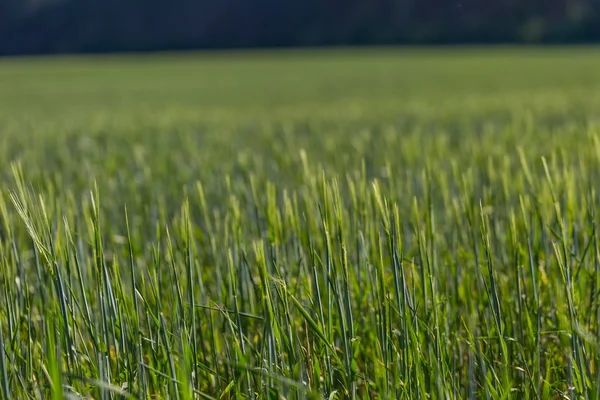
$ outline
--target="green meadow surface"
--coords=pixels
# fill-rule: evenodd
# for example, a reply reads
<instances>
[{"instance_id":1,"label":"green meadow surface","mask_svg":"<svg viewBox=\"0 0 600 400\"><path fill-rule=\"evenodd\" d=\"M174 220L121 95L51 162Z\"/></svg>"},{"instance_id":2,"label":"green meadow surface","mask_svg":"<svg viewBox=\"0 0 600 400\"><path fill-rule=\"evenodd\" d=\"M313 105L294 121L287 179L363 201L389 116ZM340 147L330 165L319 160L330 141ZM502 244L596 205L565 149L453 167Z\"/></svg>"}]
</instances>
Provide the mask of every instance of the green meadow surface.
<instances>
[{"instance_id":1,"label":"green meadow surface","mask_svg":"<svg viewBox=\"0 0 600 400\"><path fill-rule=\"evenodd\" d=\"M600 399L600 215L600 48L415 49L328 50L1 59L0 66L0 397L14 399L235 399L510 399L539 398Z\"/></svg>"}]
</instances>

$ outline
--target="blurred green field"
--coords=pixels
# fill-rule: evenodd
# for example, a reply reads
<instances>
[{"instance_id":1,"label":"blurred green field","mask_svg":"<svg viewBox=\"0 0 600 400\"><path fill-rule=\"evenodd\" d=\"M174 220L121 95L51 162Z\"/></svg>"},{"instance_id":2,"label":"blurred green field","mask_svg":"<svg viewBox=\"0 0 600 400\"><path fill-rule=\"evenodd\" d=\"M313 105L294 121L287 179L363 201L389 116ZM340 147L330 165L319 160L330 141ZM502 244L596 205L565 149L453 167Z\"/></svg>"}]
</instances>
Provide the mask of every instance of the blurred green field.
<instances>
[{"instance_id":1,"label":"blurred green field","mask_svg":"<svg viewBox=\"0 0 600 400\"><path fill-rule=\"evenodd\" d=\"M0 59L0 388L6 398L290 398L489 398L600 398L600 239L597 235L600 171L600 50L585 47L569 49L336 50L15 59Z\"/></svg>"}]
</instances>

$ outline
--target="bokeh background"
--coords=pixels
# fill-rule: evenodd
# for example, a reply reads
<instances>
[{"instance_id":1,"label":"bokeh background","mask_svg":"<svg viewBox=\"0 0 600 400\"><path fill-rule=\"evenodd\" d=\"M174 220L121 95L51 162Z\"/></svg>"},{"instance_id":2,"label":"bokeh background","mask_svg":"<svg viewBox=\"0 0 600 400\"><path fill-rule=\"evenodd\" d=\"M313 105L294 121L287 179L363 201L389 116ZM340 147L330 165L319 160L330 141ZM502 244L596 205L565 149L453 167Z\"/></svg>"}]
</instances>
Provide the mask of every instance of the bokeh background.
<instances>
[{"instance_id":1,"label":"bokeh background","mask_svg":"<svg viewBox=\"0 0 600 400\"><path fill-rule=\"evenodd\" d=\"M600 40L600 1L590 0L369 0L126 0L1 0L0 5L0 55L62 53L268 47L320 46L324 45L449 44L532 43L562 44L594 42Z\"/></svg>"}]
</instances>

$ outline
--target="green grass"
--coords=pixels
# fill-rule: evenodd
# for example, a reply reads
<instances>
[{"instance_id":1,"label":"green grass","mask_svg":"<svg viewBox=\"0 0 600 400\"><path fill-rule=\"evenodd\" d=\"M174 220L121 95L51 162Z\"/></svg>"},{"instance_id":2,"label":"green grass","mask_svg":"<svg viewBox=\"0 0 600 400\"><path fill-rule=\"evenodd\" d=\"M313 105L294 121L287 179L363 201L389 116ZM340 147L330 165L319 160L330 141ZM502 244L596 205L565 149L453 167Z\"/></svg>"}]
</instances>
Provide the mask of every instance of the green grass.
<instances>
[{"instance_id":1,"label":"green grass","mask_svg":"<svg viewBox=\"0 0 600 400\"><path fill-rule=\"evenodd\" d=\"M0 63L0 394L13 399L129 398L216 399L370 399L503 399L544 398L600 399L600 238L597 231L600 209L600 50L581 49L421 50L365 50L89 58L7 59Z\"/></svg>"}]
</instances>

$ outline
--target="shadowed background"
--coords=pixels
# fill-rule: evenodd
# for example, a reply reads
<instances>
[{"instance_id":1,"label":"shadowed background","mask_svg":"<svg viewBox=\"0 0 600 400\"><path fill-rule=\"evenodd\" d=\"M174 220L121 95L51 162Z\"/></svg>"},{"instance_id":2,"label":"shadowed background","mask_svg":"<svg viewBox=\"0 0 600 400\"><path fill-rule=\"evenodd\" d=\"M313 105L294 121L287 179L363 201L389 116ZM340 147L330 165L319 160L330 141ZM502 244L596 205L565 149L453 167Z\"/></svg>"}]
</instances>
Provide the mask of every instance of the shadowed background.
<instances>
[{"instance_id":1,"label":"shadowed background","mask_svg":"<svg viewBox=\"0 0 600 400\"><path fill-rule=\"evenodd\" d=\"M464 0L453 1L443 0L305 0L260 0L252 1L230 0L3 0L0 4L0 55L55 53L133 51L291 46L402 44L529 43L589 43L600 39L600 2L592 0L496 0L486 1Z\"/></svg>"}]
</instances>

